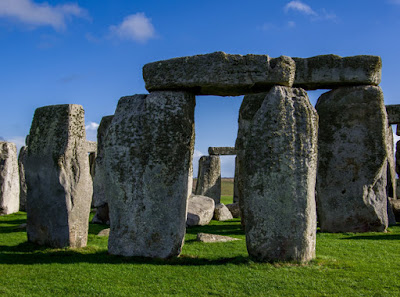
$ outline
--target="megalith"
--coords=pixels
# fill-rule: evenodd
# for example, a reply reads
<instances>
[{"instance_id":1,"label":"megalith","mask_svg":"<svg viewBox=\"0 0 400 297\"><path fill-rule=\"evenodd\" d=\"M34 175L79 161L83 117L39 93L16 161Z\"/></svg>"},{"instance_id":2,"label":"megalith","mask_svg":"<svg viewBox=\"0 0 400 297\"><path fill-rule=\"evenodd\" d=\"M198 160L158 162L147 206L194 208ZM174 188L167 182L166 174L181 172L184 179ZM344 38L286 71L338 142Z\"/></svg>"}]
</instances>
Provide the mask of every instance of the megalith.
<instances>
[{"instance_id":1,"label":"megalith","mask_svg":"<svg viewBox=\"0 0 400 297\"><path fill-rule=\"evenodd\" d=\"M240 201L244 214L247 249L251 257L259 261L281 261L292 260L304 262L315 258L316 228L315 187L317 160L317 148L318 116L314 108L310 103L307 95L304 89L275 86L268 93L245 96L240 110L238 138L236 144L238 156L240 178L239 191L244 198Z\"/></svg>"},{"instance_id":2,"label":"megalith","mask_svg":"<svg viewBox=\"0 0 400 297\"><path fill-rule=\"evenodd\" d=\"M198 174L196 187L195 194L209 197L215 200L215 204L220 203L221 195L221 168L220 157L215 155L209 156L203 156L199 159Z\"/></svg>"},{"instance_id":3,"label":"megalith","mask_svg":"<svg viewBox=\"0 0 400 297\"><path fill-rule=\"evenodd\" d=\"M19 176L17 154L17 149L14 143L4 141L0 141L0 215L5 215L14 213L19 211L19 197L20 193Z\"/></svg>"},{"instance_id":4,"label":"megalith","mask_svg":"<svg viewBox=\"0 0 400 297\"><path fill-rule=\"evenodd\" d=\"M110 233L108 245L109 253L117 255L166 258L180 255L186 228L187 197L188 193L188 178L194 145L193 131L194 127L194 118L195 96L191 93L176 91L158 91L145 95L136 95L121 98L106 137L104 149L108 180L106 188L110 214Z\"/></svg>"},{"instance_id":5,"label":"megalith","mask_svg":"<svg viewBox=\"0 0 400 297\"><path fill-rule=\"evenodd\" d=\"M316 188L317 194L318 215L321 231L326 232L354 232L385 231L388 224L386 186L387 164L387 117L381 88L376 86L356 86L339 88L321 95L316 105L319 116L319 156L317 184Z\"/></svg>"},{"instance_id":6,"label":"megalith","mask_svg":"<svg viewBox=\"0 0 400 297\"><path fill-rule=\"evenodd\" d=\"M57 248L66 247L83 247L87 245L88 225L92 192L92 181L90 176L86 143L86 136L84 118L84 111L82 106L74 104L46 106L36 109L30 131L28 151L25 167L26 179L28 189L26 211L27 209L27 229L28 241Z\"/></svg>"},{"instance_id":7,"label":"megalith","mask_svg":"<svg viewBox=\"0 0 400 297\"><path fill-rule=\"evenodd\" d=\"M18 157L19 176L20 178L20 204L19 209L22 211L26 211L26 206L27 188L25 176L25 164L27 155L27 151L28 147L27 146L23 146L20 150Z\"/></svg>"}]
</instances>

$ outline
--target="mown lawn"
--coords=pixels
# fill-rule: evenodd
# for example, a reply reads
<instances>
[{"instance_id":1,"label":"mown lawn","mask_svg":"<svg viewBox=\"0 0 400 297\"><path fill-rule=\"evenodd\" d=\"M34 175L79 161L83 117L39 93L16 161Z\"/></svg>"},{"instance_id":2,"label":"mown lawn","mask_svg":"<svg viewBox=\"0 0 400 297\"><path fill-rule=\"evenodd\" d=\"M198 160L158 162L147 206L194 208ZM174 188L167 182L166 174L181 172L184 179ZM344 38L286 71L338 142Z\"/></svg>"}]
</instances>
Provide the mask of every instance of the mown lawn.
<instances>
[{"instance_id":1,"label":"mown lawn","mask_svg":"<svg viewBox=\"0 0 400 297\"><path fill-rule=\"evenodd\" d=\"M227 222L212 221L211 225L187 229L186 241L180 258L167 260L154 260L139 258L129 258L107 255L107 238L95 235L107 226L90 224L88 247L74 250L64 249L49 249L27 243L26 232L16 227L26 221L26 214L21 212L17 214L0 217L0 296L138 296L161 295L198 296L212 295L224 296L400 296L400 226L391 227L388 233L342 234L317 234L317 259L306 266L293 263L256 263L249 259L246 250L244 233L240 228L240 223L238 219ZM197 232L205 232L232 236L243 240L233 242L207 244L195 241Z\"/></svg>"}]
</instances>

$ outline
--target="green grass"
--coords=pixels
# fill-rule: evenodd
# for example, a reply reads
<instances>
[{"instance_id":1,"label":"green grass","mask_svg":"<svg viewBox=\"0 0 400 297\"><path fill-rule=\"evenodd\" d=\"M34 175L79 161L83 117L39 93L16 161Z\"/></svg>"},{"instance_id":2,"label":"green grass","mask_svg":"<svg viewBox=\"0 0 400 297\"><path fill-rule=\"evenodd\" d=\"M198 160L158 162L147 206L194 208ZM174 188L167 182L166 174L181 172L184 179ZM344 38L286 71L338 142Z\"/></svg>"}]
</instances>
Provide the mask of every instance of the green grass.
<instances>
[{"instance_id":1,"label":"green grass","mask_svg":"<svg viewBox=\"0 0 400 297\"><path fill-rule=\"evenodd\" d=\"M317 233L317 259L305 266L294 263L254 263L247 255L244 232L240 229L240 221L236 219L226 222L213 222L207 226L188 228L181 258L166 260L154 260L139 258L125 258L107 254L107 238L95 235L107 226L90 224L88 247L80 249L51 249L37 246L27 242L26 232L15 228L26 221L26 214L21 212L17 214L0 217L0 296L142 296L155 295L202 296L209 295L228 296L400 296L400 226L391 227L388 233L342 234ZM208 244L195 241L197 232L205 232L236 237L243 240L233 242Z\"/></svg>"}]
</instances>

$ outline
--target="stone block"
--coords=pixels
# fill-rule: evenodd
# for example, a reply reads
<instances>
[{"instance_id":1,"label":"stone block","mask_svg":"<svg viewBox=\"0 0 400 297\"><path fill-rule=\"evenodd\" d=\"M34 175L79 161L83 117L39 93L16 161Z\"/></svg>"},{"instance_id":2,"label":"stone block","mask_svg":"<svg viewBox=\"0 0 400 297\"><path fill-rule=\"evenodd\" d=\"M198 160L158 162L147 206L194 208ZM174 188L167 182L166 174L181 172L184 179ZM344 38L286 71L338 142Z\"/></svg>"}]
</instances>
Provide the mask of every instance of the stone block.
<instances>
[{"instance_id":1,"label":"stone block","mask_svg":"<svg viewBox=\"0 0 400 297\"><path fill-rule=\"evenodd\" d=\"M396 105L386 105L386 108L389 125L396 125L400 124L400 104ZM396 130L397 135L399 135L397 132Z\"/></svg>"},{"instance_id":2,"label":"stone block","mask_svg":"<svg viewBox=\"0 0 400 297\"><path fill-rule=\"evenodd\" d=\"M197 195L192 195L188 200L187 222L186 223L187 226L201 226L209 224L212 219L214 214L215 204L214 200L209 197Z\"/></svg>"},{"instance_id":3,"label":"stone block","mask_svg":"<svg viewBox=\"0 0 400 297\"><path fill-rule=\"evenodd\" d=\"M97 142L93 141L88 141L86 142L87 148L87 152L90 153L97 153Z\"/></svg>"},{"instance_id":4,"label":"stone block","mask_svg":"<svg viewBox=\"0 0 400 297\"><path fill-rule=\"evenodd\" d=\"M356 232L385 231L388 225L386 188L387 172L387 121L382 90L375 86L360 86L339 88L321 95L316 105L319 116L319 155L318 174L316 191L317 191L318 218L322 232Z\"/></svg>"},{"instance_id":5,"label":"stone block","mask_svg":"<svg viewBox=\"0 0 400 297\"><path fill-rule=\"evenodd\" d=\"M14 213L18 212L20 200L19 199L20 192L19 177L18 163L17 156L17 149L14 143L4 141L0 141L0 215L5 215Z\"/></svg>"},{"instance_id":6,"label":"stone block","mask_svg":"<svg viewBox=\"0 0 400 297\"><path fill-rule=\"evenodd\" d=\"M199 159L198 176L196 186L195 194L210 197L214 200L216 204L220 202L221 194L221 165L219 156L203 156Z\"/></svg>"},{"instance_id":7,"label":"stone block","mask_svg":"<svg viewBox=\"0 0 400 297\"><path fill-rule=\"evenodd\" d=\"M214 219L218 221L224 221L233 219L233 217L229 209L223 203L219 203L215 205L214 214Z\"/></svg>"},{"instance_id":8,"label":"stone block","mask_svg":"<svg viewBox=\"0 0 400 297\"><path fill-rule=\"evenodd\" d=\"M110 215L110 233L108 247L109 253L116 255L129 256L137 256L157 258L167 258L179 255L182 248L186 227L188 183L188 178L194 145L193 137L195 97L191 93L170 91L164 92L153 92L148 95L137 95L120 98L112 123L108 129L104 147L105 161L108 179L106 189Z\"/></svg>"},{"instance_id":9,"label":"stone block","mask_svg":"<svg viewBox=\"0 0 400 297\"><path fill-rule=\"evenodd\" d=\"M27 146L23 146L20 150L18 157L19 176L20 180L20 204L19 209L22 211L26 211L27 188L25 176L25 164L27 155L27 151L28 147Z\"/></svg>"},{"instance_id":10,"label":"stone block","mask_svg":"<svg viewBox=\"0 0 400 297\"><path fill-rule=\"evenodd\" d=\"M70 247L83 247L87 245L88 225L92 192L92 182L89 171L88 156L83 108L79 105L71 104L47 106L36 109L30 131L28 153L25 166L26 181L28 189L27 196L27 229L28 241L43 245L48 245L55 248Z\"/></svg>"},{"instance_id":11,"label":"stone block","mask_svg":"<svg viewBox=\"0 0 400 297\"><path fill-rule=\"evenodd\" d=\"M314 108L310 103L306 92L302 89L275 86L268 93L245 96L240 110L238 138L236 144L240 176L239 188L240 196L244 197L240 202L243 212L245 226L247 249L251 257L258 261L284 261L291 260L305 262L315 258L316 230L315 185L317 162L317 150L318 116Z\"/></svg>"},{"instance_id":12,"label":"stone block","mask_svg":"<svg viewBox=\"0 0 400 297\"><path fill-rule=\"evenodd\" d=\"M291 86L293 82L295 73L295 62L289 57L283 56L276 58L271 58L267 55L233 55L222 52L217 52L208 54L177 58L146 64L143 68L143 77L148 91L163 90L185 90L197 95L209 95L234 96L265 91L275 85Z\"/></svg>"},{"instance_id":13,"label":"stone block","mask_svg":"<svg viewBox=\"0 0 400 297\"><path fill-rule=\"evenodd\" d=\"M236 155L236 152L235 147L209 147L208 150L209 155Z\"/></svg>"}]
</instances>

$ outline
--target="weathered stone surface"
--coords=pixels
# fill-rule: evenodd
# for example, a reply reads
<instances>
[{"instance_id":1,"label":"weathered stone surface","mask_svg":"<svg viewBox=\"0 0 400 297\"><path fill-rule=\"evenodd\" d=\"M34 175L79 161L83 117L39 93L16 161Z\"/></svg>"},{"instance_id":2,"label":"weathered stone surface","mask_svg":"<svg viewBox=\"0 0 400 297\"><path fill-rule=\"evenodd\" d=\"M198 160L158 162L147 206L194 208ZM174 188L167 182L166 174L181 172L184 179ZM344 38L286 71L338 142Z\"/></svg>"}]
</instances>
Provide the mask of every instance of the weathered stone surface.
<instances>
[{"instance_id":1,"label":"weathered stone surface","mask_svg":"<svg viewBox=\"0 0 400 297\"><path fill-rule=\"evenodd\" d=\"M106 228L108 229L104 229L100 231L97 235L98 236L105 237L109 236L110 230L110 228Z\"/></svg>"},{"instance_id":2,"label":"weathered stone surface","mask_svg":"<svg viewBox=\"0 0 400 297\"><path fill-rule=\"evenodd\" d=\"M235 165L234 182L233 199L233 201L234 203L239 202L239 198L238 181L239 174L238 169L238 160L236 155L235 160Z\"/></svg>"},{"instance_id":3,"label":"weathered stone surface","mask_svg":"<svg viewBox=\"0 0 400 297\"><path fill-rule=\"evenodd\" d=\"M109 208L107 203L97 207L95 216L93 218L91 222L97 224L105 224L109 225L110 224L109 213Z\"/></svg>"},{"instance_id":4,"label":"weathered stone surface","mask_svg":"<svg viewBox=\"0 0 400 297\"><path fill-rule=\"evenodd\" d=\"M316 106L320 118L319 125L319 157L317 187L318 219L322 232L352 232L385 231L388 224L386 186L387 162L387 121L382 90L378 87L370 86L340 88L321 95Z\"/></svg>"},{"instance_id":5,"label":"weathered stone surface","mask_svg":"<svg viewBox=\"0 0 400 297\"><path fill-rule=\"evenodd\" d=\"M226 206L229 210L232 215L233 218L239 218L240 216L240 209L239 204L238 202L234 202L236 203L228 204Z\"/></svg>"},{"instance_id":6,"label":"weathered stone surface","mask_svg":"<svg viewBox=\"0 0 400 297\"><path fill-rule=\"evenodd\" d=\"M394 214L395 218L397 222L400 222L400 199L393 199L389 198L389 203L391 207Z\"/></svg>"},{"instance_id":7,"label":"weathered stone surface","mask_svg":"<svg viewBox=\"0 0 400 297\"><path fill-rule=\"evenodd\" d=\"M394 148L394 144L393 131L391 126L388 126L387 137L387 143L386 141L387 147L388 164L387 169L387 181L386 192L387 196L395 199L397 198L396 191L397 186L396 185L396 164Z\"/></svg>"},{"instance_id":8,"label":"weathered stone surface","mask_svg":"<svg viewBox=\"0 0 400 297\"><path fill-rule=\"evenodd\" d=\"M209 147L208 150L209 155L236 155L236 151L235 147Z\"/></svg>"},{"instance_id":9,"label":"weathered stone surface","mask_svg":"<svg viewBox=\"0 0 400 297\"><path fill-rule=\"evenodd\" d=\"M25 177L25 165L27 153L27 146L23 146L20 150L18 157L19 176L20 180L20 202L19 209L22 211L26 211L26 207L27 187Z\"/></svg>"},{"instance_id":10,"label":"weathered stone surface","mask_svg":"<svg viewBox=\"0 0 400 297\"><path fill-rule=\"evenodd\" d=\"M399 140L396 144L396 149L395 156L396 162L395 169L396 167L396 172L400 177L400 142ZM398 195L396 196L400 198L400 196Z\"/></svg>"},{"instance_id":11,"label":"weathered stone surface","mask_svg":"<svg viewBox=\"0 0 400 297\"><path fill-rule=\"evenodd\" d=\"M228 220L233 219L233 217L231 213L227 207L222 203L219 203L215 205L214 214L214 219L218 221L224 221Z\"/></svg>"},{"instance_id":12,"label":"weathered stone surface","mask_svg":"<svg viewBox=\"0 0 400 297\"><path fill-rule=\"evenodd\" d=\"M105 155L104 148L105 140L108 130L113 118L113 114L108 116L104 116L101 120L97 132L97 153L95 161L94 169L93 182L93 198L92 205L95 207L99 207L107 203L106 191L107 179L108 181L107 173L107 169L105 165Z\"/></svg>"},{"instance_id":13,"label":"weathered stone surface","mask_svg":"<svg viewBox=\"0 0 400 297\"><path fill-rule=\"evenodd\" d=\"M19 176L18 164L17 155L17 149L15 144L10 142L0 141L0 215L5 215L13 213L18 212L19 208L19 197L20 193Z\"/></svg>"},{"instance_id":14,"label":"weathered stone surface","mask_svg":"<svg viewBox=\"0 0 400 297\"><path fill-rule=\"evenodd\" d=\"M388 225L391 226L396 225L396 219L393 208L390 201L391 199L395 200L395 199L388 197L387 200L387 209L388 221Z\"/></svg>"},{"instance_id":15,"label":"weathered stone surface","mask_svg":"<svg viewBox=\"0 0 400 297\"><path fill-rule=\"evenodd\" d=\"M198 233L197 236L196 240L202 242L208 243L223 242L235 241L240 240L240 239L227 236L218 235L214 234L202 233Z\"/></svg>"},{"instance_id":16,"label":"weathered stone surface","mask_svg":"<svg viewBox=\"0 0 400 297\"><path fill-rule=\"evenodd\" d=\"M397 194L396 192L397 195L395 196L400 197L400 179L397 179L396 182L396 190ZM400 200L399 198L398 200Z\"/></svg>"},{"instance_id":17,"label":"weathered stone surface","mask_svg":"<svg viewBox=\"0 0 400 297\"><path fill-rule=\"evenodd\" d=\"M108 180L106 188L110 213L110 222L109 253L126 256L138 256L164 258L180 255L186 228L186 213L187 209L188 177L193 150L194 141L193 137L195 96L189 93L168 91L169 92L154 92L148 95L139 95L124 97L120 99L113 119L106 137L104 149Z\"/></svg>"},{"instance_id":18,"label":"weathered stone surface","mask_svg":"<svg viewBox=\"0 0 400 297\"><path fill-rule=\"evenodd\" d=\"M36 109L30 132L28 153L25 166L26 180L28 188L27 201L27 232L29 241L39 244L58 248L67 246L74 247L84 247L87 243L88 225L92 192L92 182L89 171L88 156L86 144L86 137L83 106L72 104L47 106Z\"/></svg>"},{"instance_id":19,"label":"weathered stone surface","mask_svg":"<svg viewBox=\"0 0 400 297\"><path fill-rule=\"evenodd\" d=\"M212 198L204 196L196 195L192 195L188 200L187 220L186 223L187 226L196 226L200 225L201 226L209 224L213 217L214 213L215 206L215 202Z\"/></svg>"},{"instance_id":20,"label":"weathered stone surface","mask_svg":"<svg viewBox=\"0 0 400 297\"><path fill-rule=\"evenodd\" d=\"M222 52L217 52L208 54L177 58L146 64L143 68L143 77L148 91L161 90L186 90L198 95L209 95L236 96L251 93L255 93L266 90L275 85L291 86L293 82L295 73L295 63L290 57L282 56L278 58L271 58L266 55L233 55Z\"/></svg>"},{"instance_id":21,"label":"weathered stone surface","mask_svg":"<svg viewBox=\"0 0 400 297\"><path fill-rule=\"evenodd\" d=\"M196 186L195 194L210 197L214 199L215 203L219 203L221 196L221 171L220 156L203 156L199 159L198 176Z\"/></svg>"},{"instance_id":22,"label":"weathered stone surface","mask_svg":"<svg viewBox=\"0 0 400 297\"><path fill-rule=\"evenodd\" d=\"M400 136L400 127L399 129L400 125L399 123L397 126L396 124L396 135L399 136Z\"/></svg>"},{"instance_id":23,"label":"weathered stone surface","mask_svg":"<svg viewBox=\"0 0 400 297\"><path fill-rule=\"evenodd\" d=\"M88 141L86 142L87 148L87 152L90 153L97 153L97 142L92 141Z\"/></svg>"},{"instance_id":24,"label":"weathered stone surface","mask_svg":"<svg viewBox=\"0 0 400 297\"><path fill-rule=\"evenodd\" d=\"M398 105L386 105L386 108L389 125L400 124L400 104L396 104ZM397 135L399 135L398 133Z\"/></svg>"},{"instance_id":25,"label":"weathered stone surface","mask_svg":"<svg viewBox=\"0 0 400 297\"><path fill-rule=\"evenodd\" d=\"M239 201L242 205L244 214L247 249L251 257L259 261L276 261L286 260L307 261L312 259L315 255L316 229L315 188L317 157L317 143L318 115L311 104L305 91L301 89L295 89L284 87L273 87L269 93L245 96L240 110L238 138L236 144L238 151L239 168L240 176L239 188L245 198Z\"/></svg>"},{"instance_id":26,"label":"weathered stone surface","mask_svg":"<svg viewBox=\"0 0 400 297\"><path fill-rule=\"evenodd\" d=\"M295 80L293 86L296 87L300 87L308 90L321 89L330 89L344 86L365 85L379 85L381 78L381 74L382 62L380 56L375 56L363 55L347 57L342 57L335 55L322 55L308 58L293 58L296 64L296 71Z\"/></svg>"}]
</instances>

